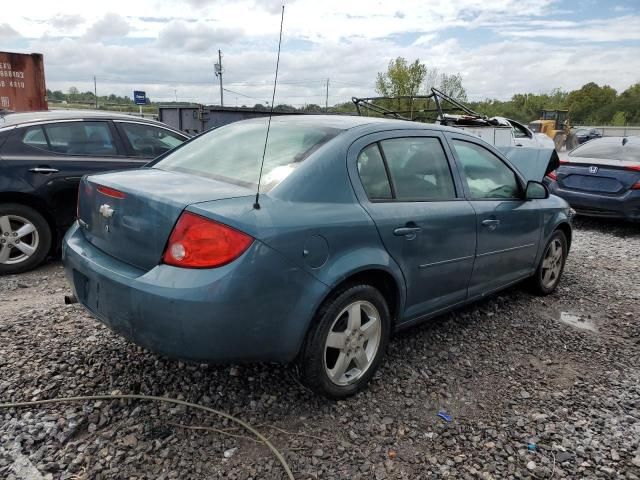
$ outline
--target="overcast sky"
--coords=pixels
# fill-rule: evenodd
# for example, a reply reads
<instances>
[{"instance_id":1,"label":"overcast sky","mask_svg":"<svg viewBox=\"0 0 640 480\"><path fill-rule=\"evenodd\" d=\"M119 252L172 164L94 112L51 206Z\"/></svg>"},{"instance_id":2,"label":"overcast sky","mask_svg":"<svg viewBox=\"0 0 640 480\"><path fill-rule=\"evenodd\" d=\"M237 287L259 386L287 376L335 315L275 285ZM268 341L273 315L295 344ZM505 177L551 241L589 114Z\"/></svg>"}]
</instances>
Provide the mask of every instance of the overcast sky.
<instances>
[{"instance_id":1,"label":"overcast sky","mask_svg":"<svg viewBox=\"0 0 640 480\"><path fill-rule=\"evenodd\" d=\"M640 0L287 0L285 10L283 46L276 103L324 103L325 83L329 77L329 104L348 100L353 96L372 96L376 73L385 70L389 60L398 56L417 59L444 72L461 74L470 99L508 98L515 92L546 92L553 88L574 89L591 80L621 90L640 80ZM0 50L44 53L47 87L66 91L73 85L84 91L93 89L93 76L97 76L98 94L117 93L131 96L134 89L145 90L153 100L195 101L210 104L219 103L219 88L213 72L218 49L223 50L224 86L235 93L225 91L225 105L249 105L270 100L275 65L281 1L277 0L111 0L98 2L82 0L30 0L26 2L4 0L0 20Z\"/></svg>"}]
</instances>

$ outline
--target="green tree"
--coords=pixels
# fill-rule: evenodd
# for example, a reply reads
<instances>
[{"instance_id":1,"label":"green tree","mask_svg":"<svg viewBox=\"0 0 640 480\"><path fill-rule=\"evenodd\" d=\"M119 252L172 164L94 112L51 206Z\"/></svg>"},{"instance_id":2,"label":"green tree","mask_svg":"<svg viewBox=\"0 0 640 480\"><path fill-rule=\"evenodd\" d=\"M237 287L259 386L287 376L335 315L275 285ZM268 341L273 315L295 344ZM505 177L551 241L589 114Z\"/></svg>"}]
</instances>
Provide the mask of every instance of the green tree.
<instances>
[{"instance_id":1,"label":"green tree","mask_svg":"<svg viewBox=\"0 0 640 480\"><path fill-rule=\"evenodd\" d=\"M617 94L616 90L607 85L601 87L593 82L584 85L578 90L571 92L567 98L567 105L570 111L573 124L600 124L609 121L612 117L612 112L607 111L609 106L616 101Z\"/></svg>"},{"instance_id":2,"label":"green tree","mask_svg":"<svg viewBox=\"0 0 640 480\"><path fill-rule=\"evenodd\" d=\"M417 59L412 64L408 64L406 60L402 57L398 57L394 60L390 61L386 72L382 73L378 73L375 86L377 92L383 96L390 96L394 97L399 96L417 95L420 90L427 74L427 67Z\"/></svg>"},{"instance_id":3,"label":"green tree","mask_svg":"<svg viewBox=\"0 0 640 480\"><path fill-rule=\"evenodd\" d=\"M459 73L451 75L444 73L440 75L440 80L438 85L438 89L453 99L465 102L467 101L467 94L462 82L462 77Z\"/></svg>"},{"instance_id":4,"label":"green tree","mask_svg":"<svg viewBox=\"0 0 640 480\"><path fill-rule=\"evenodd\" d=\"M624 126L626 123L626 116L625 112L621 111L617 111L612 118L611 123L614 126Z\"/></svg>"}]
</instances>

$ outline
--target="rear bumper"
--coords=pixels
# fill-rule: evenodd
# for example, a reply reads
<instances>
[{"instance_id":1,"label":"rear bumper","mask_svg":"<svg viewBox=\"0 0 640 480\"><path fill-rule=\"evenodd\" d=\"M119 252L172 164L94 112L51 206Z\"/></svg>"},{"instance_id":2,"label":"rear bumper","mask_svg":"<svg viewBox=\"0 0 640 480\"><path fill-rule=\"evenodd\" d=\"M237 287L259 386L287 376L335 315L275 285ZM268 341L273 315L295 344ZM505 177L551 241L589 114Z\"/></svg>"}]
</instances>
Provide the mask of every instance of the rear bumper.
<instances>
[{"instance_id":1,"label":"rear bumper","mask_svg":"<svg viewBox=\"0 0 640 480\"><path fill-rule=\"evenodd\" d=\"M633 221L640 221L640 190L631 190L620 196L615 197L571 190L564 189L559 187L556 182L550 182L550 192L566 200L570 205L580 215L608 218L618 218Z\"/></svg>"},{"instance_id":2,"label":"rear bumper","mask_svg":"<svg viewBox=\"0 0 640 480\"><path fill-rule=\"evenodd\" d=\"M296 356L314 312L328 288L304 271L288 263L281 255L257 241L238 260L221 268L196 270L159 265L146 272L119 261L97 249L88 242L76 224L67 233L63 242L63 260L67 277L79 302L110 329L135 343L155 352L174 358L215 363L257 361L288 362Z\"/></svg>"}]
</instances>

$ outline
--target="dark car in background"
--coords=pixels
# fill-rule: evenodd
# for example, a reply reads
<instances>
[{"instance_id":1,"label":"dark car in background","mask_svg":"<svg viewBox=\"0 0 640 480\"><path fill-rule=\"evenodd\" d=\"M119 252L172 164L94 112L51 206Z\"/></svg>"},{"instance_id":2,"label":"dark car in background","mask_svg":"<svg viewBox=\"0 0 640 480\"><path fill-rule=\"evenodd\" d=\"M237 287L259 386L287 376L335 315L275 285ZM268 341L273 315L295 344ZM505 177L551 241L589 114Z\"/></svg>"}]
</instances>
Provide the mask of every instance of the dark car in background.
<instances>
[{"instance_id":1,"label":"dark car in background","mask_svg":"<svg viewBox=\"0 0 640 480\"><path fill-rule=\"evenodd\" d=\"M582 144L594 139L598 138L602 138L602 133L598 130L594 128L590 129L580 128L573 132L577 140L578 144Z\"/></svg>"},{"instance_id":2,"label":"dark car in background","mask_svg":"<svg viewBox=\"0 0 640 480\"><path fill-rule=\"evenodd\" d=\"M566 159L561 161L558 169L547 177L549 187L551 192L565 199L579 214L593 216L625 219L640 222L640 137L605 137L600 139L595 139L570 151Z\"/></svg>"},{"instance_id":3,"label":"dark car in background","mask_svg":"<svg viewBox=\"0 0 640 480\"><path fill-rule=\"evenodd\" d=\"M156 121L110 112L72 111L44 111L46 112L12 113L0 117L0 274L24 272L40 264L48 255L58 250L63 234L75 219L77 192L80 179L84 174L93 174L105 171L138 168L160 155L183 143L188 138L185 134Z\"/></svg>"}]
</instances>

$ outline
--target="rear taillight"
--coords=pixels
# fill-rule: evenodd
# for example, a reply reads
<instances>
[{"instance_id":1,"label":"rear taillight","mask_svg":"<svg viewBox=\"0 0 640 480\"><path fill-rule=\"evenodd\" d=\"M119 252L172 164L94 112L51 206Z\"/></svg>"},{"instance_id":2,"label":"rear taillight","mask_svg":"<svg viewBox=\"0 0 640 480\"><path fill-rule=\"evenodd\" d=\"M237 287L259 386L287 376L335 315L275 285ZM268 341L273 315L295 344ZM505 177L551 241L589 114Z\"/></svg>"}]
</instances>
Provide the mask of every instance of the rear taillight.
<instances>
[{"instance_id":1,"label":"rear taillight","mask_svg":"<svg viewBox=\"0 0 640 480\"><path fill-rule=\"evenodd\" d=\"M180 217L171 234L163 256L163 262L170 265L187 268L210 268L223 266L238 258L253 243L253 238L228 226L189 212L184 212Z\"/></svg>"},{"instance_id":2,"label":"rear taillight","mask_svg":"<svg viewBox=\"0 0 640 480\"><path fill-rule=\"evenodd\" d=\"M633 165L631 166L626 166L625 169L627 170L636 171L640 171L640 165Z\"/></svg>"},{"instance_id":3,"label":"rear taillight","mask_svg":"<svg viewBox=\"0 0 640 480\"><path fill-rule=\"evenodd\" d=\"M557 175L555 170L551 172L550 171L547 175L547 179L548 178L553 181L557 181Z\"/></svg>"},{"instance_id":4,"label":"rear taillight","mask_svg":"<svg viewBox=\"0 0 640 480\"><path fill-rule=\"evenodd\" d=\"M80 219L80 198L82 194L82 190L84 190L84 195L85 197L89 197L93 192L91 188L88 183L84 183L82 181L78 190L76 206L76 219Z\"/></svg>"},{"instance_id":5,"label":"rear taillight","mask_svg":"<svg viewBox=\"0 0 640 480\"><path fill-rule=\"evenodd\" d=\"M640 181L637 182L631 186L631 189L638 190L640 190Z\"/></svg>"},{"instance_id":6,"label":"rear taillight","mask_svg":"<svg viewBox=\"0 0 640 480\"><path fill-rule=\"evenodd\" d=\"M125 193L115 189L101 185L97 185L97 191L106 196L118 199L123 199L127 196L126 195Z\"/></svg>"}]
</instances>

